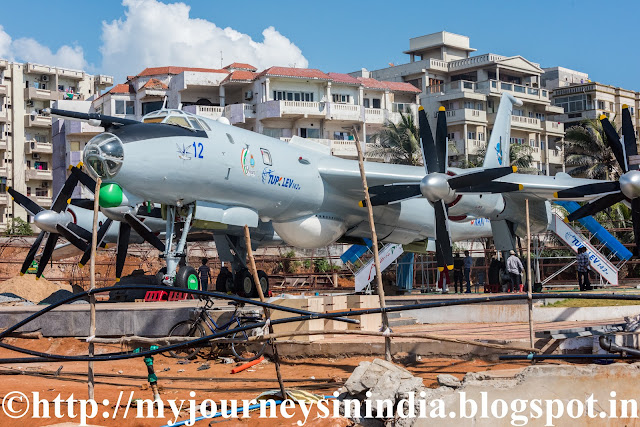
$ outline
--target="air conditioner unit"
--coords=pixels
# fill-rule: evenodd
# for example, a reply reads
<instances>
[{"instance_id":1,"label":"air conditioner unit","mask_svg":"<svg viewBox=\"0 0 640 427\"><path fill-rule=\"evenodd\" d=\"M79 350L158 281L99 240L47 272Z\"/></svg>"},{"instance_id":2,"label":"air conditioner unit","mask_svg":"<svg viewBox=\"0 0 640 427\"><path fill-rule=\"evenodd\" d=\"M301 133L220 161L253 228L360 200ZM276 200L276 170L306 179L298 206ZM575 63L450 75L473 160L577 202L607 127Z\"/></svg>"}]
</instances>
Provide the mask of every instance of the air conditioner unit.
<instances>
[{"instance_id":1,"label":"air conditioner unit","mask_svg":"<svg viewBox=\"0 0 640 427\"><path fill-rule=\"evenodd\" d=\"M36 160L40 159L40 154L38 153L33 153L32 156L32 158Z\"/></svg>"},{"instance_id":2,"label":"air conditioner unit","mask_svg":"<svg viewBox=\"0 0 640 427\"><path fill-rule=\"evenodd\" d=\"M246 92L245 90L244 96L245 100L251 100L253 98L253 94L252 90L247 90Z\"/></svg>"},{"instance_id":3,"label":"air conditioner unit","mask_svg":"<svg viewBox=\"0 0 640 427\"><path fill-rule=\"evenodd\" d=\"M41 77L41 81L45 82L49 81L49 76L47 75L42 75Z\"/></svg>"}]
</instances>

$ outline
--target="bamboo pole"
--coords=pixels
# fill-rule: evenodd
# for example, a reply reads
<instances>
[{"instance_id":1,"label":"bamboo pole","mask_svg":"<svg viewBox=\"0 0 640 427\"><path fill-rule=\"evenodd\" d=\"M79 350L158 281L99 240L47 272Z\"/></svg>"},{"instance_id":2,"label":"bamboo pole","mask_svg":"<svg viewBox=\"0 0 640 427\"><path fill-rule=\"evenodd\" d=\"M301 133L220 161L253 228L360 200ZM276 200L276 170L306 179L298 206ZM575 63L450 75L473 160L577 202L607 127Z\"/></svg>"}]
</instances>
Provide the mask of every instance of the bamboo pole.
<instances>
[{"instance_id":1,"label":"bamboo pole","mask_svg":"<svg viewBox=\"0 0 640 427\"><path fill-rule=\"evenodd\" d=\"M95 289L95 264L97 240L99 203L99 195L101 183L101 179L97 178L94 194L94 205L91 247L90 270L90 290ZM89 343L88 348L88 353L90 357L94 355L94 345L93 340L96 334L96 301L95 294L91 293L89 298L90 310L90 319L89 338L87 339ZM94 399L94 390L95 382L93 361L88 361L88 389L89 399Z\"/></svg>"},{"instance_id":2,"label":"bamboo pole","mask_svg":"<svg viewBox=\"0 0 640 427\"><path fill-rule=\"evenodd\" d=\"M372 246L374 254L374 260L376 272L376 278L377 288L381 309L386 307L384 290L382 281L378 247L378 243L372 208L369 195L368 188L364 166L364 159L357 131L354 125L353 131L358 157L358 161L365 199L366 207L368 211L368 217L372 239ZM385 361L392 361L391 352L391 342L390 337L385 337ZM387 312L382 311L382 320L384 331L387 335L390 331Z\"/></svg>"},{"instance_id":3,"label":"bamboo pole","mask_svg":"<svg viewBox=\"0 0 640 427\"><path fill-rule=\"evenodd\" d=\"M245 242L247 249L247 253L249 261L249 269L252 274L259 297L261 302L265 302L265 298L259 279L251 246L250 231L248 225L244 225L244 230ZM280 365L280 361L276 344L274 339L270 339L271 343L275 367L276 367L276 373L282 396L283 399L287 399L286 393L281 373ZM263 307L263 309L266 321L269 322L269 326L268 330L270 335L273 334L273 328L270 323L270 311L267 307Z\"/></svg>"},{"instance_id":4,"label":"bamboo pole","mask_svg":"<svg viewBox=\"0 0 640 427\"><path fill-rule=\"evenodd\" d=\"M531 260L531 238L530 227L529 204L529 199L526 199L525 201L527 232L527 293L528 309L529 323L530 341L530 345L533 349L534 345L533 317L532 283Z\"/></svg>"}]
</instances>

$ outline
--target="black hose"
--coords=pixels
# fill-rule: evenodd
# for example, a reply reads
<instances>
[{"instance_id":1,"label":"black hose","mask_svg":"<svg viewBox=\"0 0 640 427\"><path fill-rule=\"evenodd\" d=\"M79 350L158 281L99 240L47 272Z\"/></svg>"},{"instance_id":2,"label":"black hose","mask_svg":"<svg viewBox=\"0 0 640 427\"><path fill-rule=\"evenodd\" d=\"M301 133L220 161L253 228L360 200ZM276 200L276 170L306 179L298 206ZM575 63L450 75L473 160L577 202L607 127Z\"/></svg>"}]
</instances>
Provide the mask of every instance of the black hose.
<instances>
[{"instance_id":1,"label":"black hose","mask_svg":"<svg viewBox=\"0 0 640 427\"><path fill-rule=\"evenodd\" d=\"M499 360L534 360L557 359L563 360L584 359L600 359L604 360L615 359L638 359L640 356L625 356L618 354L543 354L539 355L535 354L531 354L527 355L503 355L499 356Z\"/></svg>"},{"instance_id":2,"label":"black hose","mask_svg":"<svg viewBox=\"0 0 640 427\"><path fill-rule=\"evenodd\" d=\"M232 295L228 295L220 293L186 289L181 290L193 294L233 300L263 306L277 310L299 313L310 313L296 317L273 320L270 324L280 324L317 319L339 319L343 317L392 312L459 305L474 304L489 302L512 301L529 299L526 294L507 295L433 302L382 308L361 309L332 313L314 313L305 311L252 300ZM21 353L50 359L72 361L103 361L122 360L137 357L143 357L204 343L215 338L220 338L234 333L265 326L266 322L257 322L183 342L138 353L119 352L105 355L85 356L72 356L58 355L25 349L0 342L1 347ZM116 290L142 289L151 290L166 290L167 287L143 285L128 285L96 289L73 295L47 307L19 322L4 331L0 332L0 340L32 320L65 303L93 294ZM556 298L561 299L581 298L589 299L640 300L640 295L576 294L533 294L531 298L536 299ZM347 321L352 319L343 319Z\"/></svg>"},{"instance_id":3,"label":"black hose","mask_svg":"<svg viewBox=\"0 0 640 427\"><path fill-rule=\"evenodd\" d=\"M613 341L609 340L607 336L601 335L599 339L600 346L604 349L611 352L622 353L626 353L631 356L640 357L640 350L633 348L622 346L616 345Z\"/></svg>"}]
</instances>

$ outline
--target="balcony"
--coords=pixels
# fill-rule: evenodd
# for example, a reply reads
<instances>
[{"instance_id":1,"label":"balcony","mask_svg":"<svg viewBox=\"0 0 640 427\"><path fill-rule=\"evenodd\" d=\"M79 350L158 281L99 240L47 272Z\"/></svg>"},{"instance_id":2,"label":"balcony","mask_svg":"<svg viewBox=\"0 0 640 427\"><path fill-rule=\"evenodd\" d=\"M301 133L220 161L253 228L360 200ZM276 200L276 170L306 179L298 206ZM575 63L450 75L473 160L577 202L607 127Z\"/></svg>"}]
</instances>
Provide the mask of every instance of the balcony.
<instances>
[{"instance_id":1,"label":"balcony","mask_svg":"<svg viewBox=\"0 0 640 427\"><path fill-rule=\"evenodd\" d=\"M329 119L334 120L357 121L361 121L361 107L358 105L351 104L331 103L327 103L327 115Z\"/></svg>"},{"instance_id":2,"label":"balcony","mask_svg":"<svg viewBox=\"0 0 640 427\"><path fill-rule=\"evenodd\" d=\"M9 176L8 175L8 168L7 166L4 166L0 167L0 176L5 177Z\"/></svg>"},{"instance_id":3,"label":"balcony","mask_svg":"<svg viewBox=\"0 0 640 427\"><path fill-rule=\"evenodd\" d=\"M4 59L0 59L0 69L6 69L8 65L8 61Z\"/></svg>"},{"instance_id":4,"label":"balcony","mask_svg":"<svg viewBox=\"0 0 640 427\"><path fill-rule=\"evenodd\" d=\"M35 73L52 75L56 74L56 68L54 67L37 64L31 63L27 63L25 67L25 72L28 73Z\"/></svg>"},{"instance_id":5,"label":"balcony","mask_svg":"<svg viewBox=\"0 0 640 427\"><path fill-rule=\"evenodd\" d=\"M318 102L296 101L268 101L258 105L257 113L259 119L278 118L321 118L326 115L325 111L324 102L322 105Z\"/></svg>"},{"instance_id":6,"label":"balcony","mask_svg":"<svg viewBox=\"0 0 640 427\"><path fill-rule=\"evenodd\" d=\"M384 110L377 108L365 108L365 114L364 121L368 124L383 124L385 121L385 117Z\"/></svg>"},{"instance_id":7,"label":"balcony","mask_svg":"<svg viewBox=\"0 0 640 427\"><path fill-rule=\"evenodd\" d=\"M511 120L512 127L530 130L541 131L541 124L540 120L536 118L520 116L516 116L512 115Z\"/></svg>"},{"instance_id":8,"label":"balcony","mask_svg":"<svg viewBox=\"0 0 640 427\"><path fill-rule=\"evenodd\" d=\"M52 120L50 116L36 115L32 117L30 114L25 114L25 127L51 127Z\"/></svg>"},{"instance_id":9,"label":"balcony","mask_svg":"<svg viewBox=\"0 0 640 427\"><path fill-rule=\"evenodd\" d=\"M68 69L64 69L60 68L58 70L58 75L62 77L73 79L80 80L84 79L85 75L84 71Z\"/></svg>"},{"instance_id":10,"label":"balcony","mask_svg":"<svg viewBox=\"0 0 640 427\"><path fill-rule=\"evenodd\" d=\"M5 150L7 150L8 146L7 140L5 136L4 135L0 135L0 151Z\"/></svg>"},{"instance_id":11,"label":"balcony","mask_svg":"<svg viewBox=\"0 0 640 427\"><path fill-rule=\"evenodd\" d=\"M486 145L487 145L485 141L483 141L475 139L467 139L466 141L466 145L468 152L468 154L472 155L476 155L480 153L483 154L486 149ZM464 152L459 153L464 155ZM456 145L457 147L457 142Z\"/></svg>"},{"instance_id":12,"label":"balcony","mask_svg":"<svg viewBox=\"0 0 640 427\"><path fill-rule=\"evenodd\" d=\"M58 100L58 95L57 91L54 91L32 87L24 88L24 98L31 100Z\"/></svg>"},{"instance_id":13,"label":"balcony","mask_svg":"<svg viewBox=\"0 0 640 427\"><path fill-rule=\"evenodd\" d=\"M216 106L189 105L189 106L182 107L184 111L204 117L216 120L224 115L224 107Z\"/></svg>"},{"instance_id":14,"label":"balcony","mask_svg":"<svg viewBox=\"0 0 640 427\"><path fill-rule=\"evenodd\" d=\"M489 53L489 54L474 56L456 61L452 61L448 64L448 68L450 71L454 71L458 69L462 69L472 67L477 67L490 64L506 59L505 56L493 54Z\"/></svg>"},{"instance_id":15,"label":"balcony","mask_svg":"<svg viewBox=\"0 0 640 427\"><path fill-rule=\"evenodd\" d=\"M551 149L547 150L547 159L548 163L558 164L562 164L563 163L563 159L562 152L561 150L560 150Z\"/></svg>"},{"instance_id":16,"label":"balcony","mask_svg":"<svg viewBox=\"0 0 640 427\"><path fill-rule=\"evenodd\" d=\"M29 196L29 198L35 202L40 206L46 208L51 206L52 204L52 198L49 196Z\"/></svg>"},{"instance_id":17,"label":"balcony","mask_svg":"<svg viewBox=\"0 0 640 427\"><path fill-rule=\"evenodd\" d=\"M0 85L0 97L4 97L8 95L8 89L7 85Z\"/></svg>"},{"instance_id":18,"label":"balcony","mask_svg":"<svg viewBox=\"0 0 640 427\"><path fill-rule=\"evenodd\" d=\"M488 81L483 81L474 83L478 93L482 93L488 95L492 94L499 95L503 92L510 92L517 98L534 101L549 102L549 92L545 89L535 88L508 82L493 80Z\"/></svg>"},{"instance_id":19,"label":"balcony","mask_svg":"<svg viewBox=\"0 0 640 427\"><path fill-rule=\"evenodd\" d=\"M229 120L231 124L241 123L245 123L247 119L254 119L256 116L255 110L255 106L250 104L232 104L224 107L224 116Z\"/></svg>"},{"instance_id":20,"label":"balcony","mask_svg":"<svg viewBox=\"0 0 640 427\"><path fill-rule=\"evenodd\" d=\"M45 154L51 154L53 150L52 149L52 144L47 142L39 142L34 140L26 141L25 148L25 153L28 154L40 153Z\"/></svg>"},{"instance_id":21,"label":"balcony","mask_svg":"<svg viewBox=\"0 0 640 427\"><path fill-rule=\"evenodd\" d=\"M476 122L484 124L488 123L487 122L487 116L486 111L473 109L464 108L460 109L450 110L446 111L447 123L450 125L454 124L458 124L468 122Z\"/></svg>"},{"instance_id":22,"label":"balcony","mask_svg":"<svg viewBox=\"0 0 640 427\"><path fill-rule=\"evenodd\" d=\"M25 172L25 180L28 181L35 180L48 181L52 181L52 171L50 170L27 169Z\"/></svg>"},{"instance_id":23,"label":"balcony","mask_svg":"<svg viewBox=\"0 0 640 427\"><path fill-rule=\"evenodd\" d=\"M100 75L96 76L97 85L105 85L109 86L113 85L113 77L111 76L104 75Z\"/></svg>"},{"instance_id":24,"label":"balcony","mask_svg":"<svg viewBox=\"0 0 640 427\"><path fill-rule=\"evenodd\" d=\"M0 109L0 123L6 123L8 120L8 114L6 109L2 109L1 111ZM4 138L4 135L2 135L1 134L0 139Z\"/></svg>"},{"instance_id":25,"label":"balcony","mask_svg":"<svg viewBox=\"0 0 640 427\"><path fill-rule=\"evenodd\" d=\"M559 123L555 121L545 121L544 124L545 131L548 133L552 133L561 135L564 134L564 125L563 123Z\"/></svg>"},{"instance_id":26,"label":"balcony","mask_svg":"<svg viewBox=\"0 0 640 427\"><path fill-rule=\"evenodd\" d=\"M5 193L1 194L0 195L0 206L3 205L8 205L9 201L10 200L8 195Z\"/></svg>"},{"instance_id":27,"label":"balcony","mask_svg":"<svg viewBox=\"0 0 640 427\"><path fill-rule=\"evenodd\" d=\"M356 142L348 140L330 140L330 146L332 155L340 157L355 158L358 156L357 151Z\"/></svg>"}]
</instances>

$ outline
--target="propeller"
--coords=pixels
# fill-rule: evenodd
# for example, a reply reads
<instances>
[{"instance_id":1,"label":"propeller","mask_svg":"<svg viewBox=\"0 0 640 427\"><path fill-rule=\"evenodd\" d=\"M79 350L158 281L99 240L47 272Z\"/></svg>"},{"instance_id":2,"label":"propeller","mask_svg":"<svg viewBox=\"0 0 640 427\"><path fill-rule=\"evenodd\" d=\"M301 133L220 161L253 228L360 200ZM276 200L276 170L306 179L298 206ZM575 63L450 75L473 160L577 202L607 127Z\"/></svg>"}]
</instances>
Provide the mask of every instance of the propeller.
<instances>
[{"instance_id":1,"label":"propeller","mask_svg":"<svg viewBox=\"0 0 640 427\"><path fill-rule=\"evenodd\" d=\"M418 114L421 145L426 174L420 183L400 183L369 187L371 206L379 206L417 197L424 197L434 206L436 238L436 256L438 267L441 272L444 268L453 269L453 259L447 217L447 203L453 202L457 196L457 192L466 193L503 192L521 190L522 186L515 184L496 182L494 180L515 172L517 167L502 167L477 170L457 175L448 175L447 130L445 107L440 107L437 117L435 141L423 106L419 108ZM364 206L365 201L361 201L359 206Z\"/></svg>"},{"instance_id":2,"label":"propeller","mask_svg":"<svg viewBox=\"0 0 640 427\"><path fill-rule=\"evenodd\" d=\"M553 195L557 198L576 198L602 194L602 196L584 205L566 218L569 222L593 215L619 202L626 200L630 200L634 235L636 246L634 252L637 256L640 243L640 158L638 153L635 134L631 114L627 105L622 105L622 137L621 139L613 126L604 114L600 118L606 138L623 173L617 182L606 182L584 185L560 191Z\"/></svg>"},{"instance_id":3,"label":"propeller","mask_svg":"<svg viewBox=\"0 0 640 427\"><path fill-rule=\"evenodd\" d=\"M87 175L80 169L82 165L70 167L71 173L53 202L51 209L45 209L26 196L11 188L7 190L14 201L34 216L34 221L42 230L31 247L19 273L22 275L27 271L34 259L46 235L47 239L41 256L36 278L40 278L51 257L60 235L64 237L73 245L84 251L87 245L87 240L91 235L88 231L69 221L67 216L62 213L71 201L70 197L79 181L90 183L93 179Z\"/></svg>"}]
</instances>

